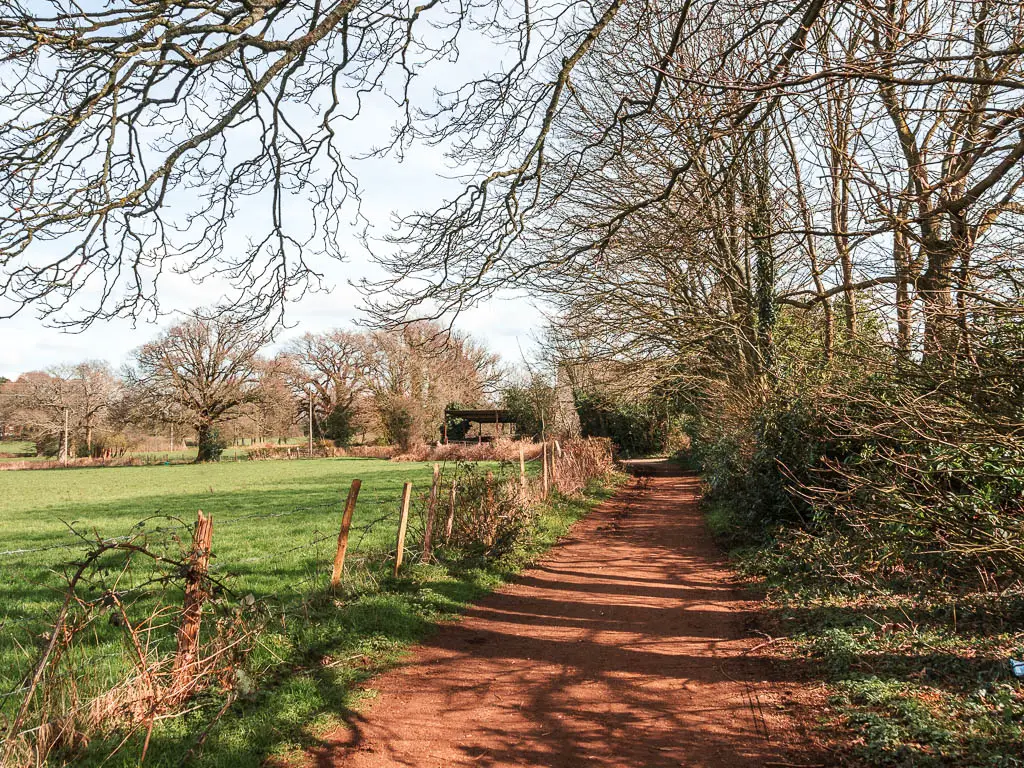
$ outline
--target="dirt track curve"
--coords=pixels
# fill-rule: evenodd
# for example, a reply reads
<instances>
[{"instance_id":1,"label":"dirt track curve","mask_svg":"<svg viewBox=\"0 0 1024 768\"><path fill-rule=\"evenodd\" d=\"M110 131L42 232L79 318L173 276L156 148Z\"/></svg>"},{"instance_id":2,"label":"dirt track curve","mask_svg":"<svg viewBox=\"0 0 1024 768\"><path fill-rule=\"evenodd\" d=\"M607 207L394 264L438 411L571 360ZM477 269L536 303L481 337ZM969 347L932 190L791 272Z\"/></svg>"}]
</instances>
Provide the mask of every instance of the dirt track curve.
<instances>
[{"instance_id":1,"label":"dirt track curve","mask_svg":"<svg viewBox=\"0 0 1024 768\"><path fill-rule=\"evenodd\" d=\"M646 465L652 476L639 478L582 522L534 568L469 610L463 621L444 626L402 666L372 681L380 696L363 713L349 716L350 727L334 734L310 757L314 765L365 768L372 766L684 766L715 768L788 765L799 739L781 708L782 684L769 682L765 663L742 655L762 640L749 632L753 608L731 587L731 577L697 510L698 479L672 473L667 464Z\"/></svg>"}]
</instances>

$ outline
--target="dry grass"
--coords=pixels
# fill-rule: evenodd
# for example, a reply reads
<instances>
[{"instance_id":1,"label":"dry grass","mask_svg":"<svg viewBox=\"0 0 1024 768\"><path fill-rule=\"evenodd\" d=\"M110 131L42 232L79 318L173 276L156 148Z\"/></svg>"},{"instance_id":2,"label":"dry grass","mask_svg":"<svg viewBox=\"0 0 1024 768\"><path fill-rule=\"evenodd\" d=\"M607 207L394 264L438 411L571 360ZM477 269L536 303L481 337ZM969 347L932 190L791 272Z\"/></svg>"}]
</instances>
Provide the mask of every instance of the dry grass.
<instances>
[{"instance_id":1,"label":"dry grass","mask_svg":"<svg viewBox=\"0 0 1024 768\"><path fill-rule=\"evenodd\" d=\"M519 461L521 448L526 461L531 461L540 457L543 445L527 441L518 441L505 438L499 438L491 442L475 444L471 443L453 443L437 445L424 445L415 447L406 452L394 456L392 460L423 462L466 461L470 462L487 461L510 462Z\"/></svg>"},{"instance_id":2,"label":"dry grass","mask_svg":"<svg viewBox=\"0 0 1024 768\"><path fill-rule=\"evenodd\" d=\"M38 768L53 759L62 764L85 749L94 738L104 739L117 732L121 746L136 732L145 732L144 759L150 733L157 721L182 714L184 704L202 691L218 686L232 701L235 672L261 632L265 618L213 596L209 581L200 586L205 628L191 659L180 665L177 653L156 639L178 620L178 609L161 597L139 622L130 616L140 605L122 602L116 587L107 588L99 597L84 597L79 591L91 593L104 583L105 565L99 553L148 554L144 545L129 542L104 544L79 566L78 574L69 580L67 612L61 612L37 664L36 673L28 683L19 713L9 725L0 749L0 764L7 768ZM96 623L118 626L123 634L123 671L112 684L97 684L95 661L90 651ZM184 560L162 562L157 554L148 555L168 572L152 574L149 580L168 586L188 567ZM130 560L115 570L127 572Z\"/></svg>"},{"instance_id":3,"label":"dry grass","mask_svg":"<svg viewBox=\"0 0 1024 768\"><path fill-rule=\"evenodd\" d=\"M392 459L398 451L397 446L381 445L339 447L335 446L331 441L319 441L314 443L313 458L341 458L348 457L382 459ZM281 460L305 458L309 458L310 454L307 445L283 445L264 444L250 449L247 454L247 458L251 460Z\"/></svg>"},{"instance_id":4,"label":"dry grass","mask_svg":"<svg viewBox=\"0 0 1024 768\"><path fill-rule=\"evenodd\" d=\"M116 458L77 458L69 460L67 464L57 459L48 460L40 459L33 459L17 461L0 461L0 471L31 470L94 467L110 467L143 466L155 463L134 457L118 457Z\"/></svg>"},{"instance_id":5,"label":"dry grass","mask_svg":"<svg viewBox=\"0 0 1024 768\"><path fill-rule=\"evenodd\" d=\"M554 485L557 491L566 496L579 495L591 480L607 475L614 467L611 441L606 438L569 439L555 444L553 467Z\"/></svg>"}]
</instances>

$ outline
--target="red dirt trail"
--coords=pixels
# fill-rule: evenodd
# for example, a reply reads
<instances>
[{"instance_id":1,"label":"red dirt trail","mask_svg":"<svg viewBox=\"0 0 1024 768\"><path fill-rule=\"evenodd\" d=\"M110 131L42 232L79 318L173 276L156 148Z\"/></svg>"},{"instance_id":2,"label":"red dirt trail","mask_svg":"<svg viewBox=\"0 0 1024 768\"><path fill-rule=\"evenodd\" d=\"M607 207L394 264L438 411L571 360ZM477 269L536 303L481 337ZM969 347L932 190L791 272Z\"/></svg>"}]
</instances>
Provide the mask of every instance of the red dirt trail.
<instances>
[{"instance_id":1,"label":"red dirt trail","mask_svg":"<svg viewBox=\"0 0 1024 768\"><path fill-rule=\"evenodd\" d=\"M372 681L380 696L361 714L348 715L349 727L332 734L310 757L315 766L357 768L384 766L684 766L706 768L790 765L802 739L783 709L785 671L743 654L764 641L749 631L756 605L742 599L732 586L732 578L697 509L699 482L695 477L673 474L668 464L648 464L647 473L587 517L535 567L469 610L463 620L443 626L431 640L416 648L408 663Z\"/></svg>"}]
</instances>

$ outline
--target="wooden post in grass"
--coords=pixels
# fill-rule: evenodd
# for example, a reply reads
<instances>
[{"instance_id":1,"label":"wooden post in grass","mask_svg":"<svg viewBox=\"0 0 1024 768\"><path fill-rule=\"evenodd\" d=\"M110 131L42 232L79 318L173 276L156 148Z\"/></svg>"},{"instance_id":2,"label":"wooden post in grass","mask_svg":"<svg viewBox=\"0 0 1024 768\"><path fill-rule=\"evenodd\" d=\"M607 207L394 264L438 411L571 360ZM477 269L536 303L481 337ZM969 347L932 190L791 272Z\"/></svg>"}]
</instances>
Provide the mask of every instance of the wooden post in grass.
<instances>
[{"instance_id":1,"label":"wooden post in grass","mask_svg":"<svg viewBox=\"0 0 1024 768\"><path fill-rule=\"evenodd\" d=\"M522 487L525 488L527 482L525 470L525 451L524 446L520 443L519 452L520 474L520 482Z\"/></svg>"},{"instance_id":2,"label":"wooden post in grass","mask_svg":"<svg viewBox=\"0 0 1024 768\"><path fill-rule=\"evenodd\" d=\"M172 698L180 700L186 697L195 678L199 644L199 636L203 603L207 600L206 583L212 543L213 524L212 516L206 516L199 509L197 523L194 531L186 578L182 615L177 638L177 646L172 672Z\"/></svg>"},{"instance_id":3,"label":"wooden post in grass","mask_svg":"<svg viewBox=\"0 0 1024 768\"><path fill-rule=\"evenodd\" d=\"M360 479L353 479L345 505L337 543L337 547L333 567L331 582L332 589L336 589L340 584L347 550L349 533L353 514L361 484Z\"/></svg>"},{"instance_id":4,"label":"wooden post in grass","mask_svg":"<svg viewBox=\"0 0 1024 768\"><path fill-rule=\"evenodd\" d=\"M453 530L455 511L457 478L453 477L449 495L449 508L445 528L445 542L450 541Z\"/></svg>"},{"instance_id":5,"label":"wooden post in grass","mask_svg":"<svg viewBox=\"0 0 1024 768\"><path fill-rule=\"evenodd\" d=\"M549 492L549 470L548 447L548 443L544 442L542 445L542 498L547 499Z\"/></svg>"},{"instance_id":6,"label":"wooden post in grass","mask_svg":"<svg viewBox=\"0 0 1024 768\"><path fill-rule=\"evenodd\" d=\"M433 529L435 520L441 476L440 464L435 463L433 467L433 478L428 500L422 549L422 562L426 563L430 561L432 550Z\"/></svg>"},{"instance_id":7,"label":"wooden post in grass","mask_svg":"<svg viewBox=\"0 0 1024 768\"><path fill-rule=\"evenodd\" d=\"M396 545L396 557L394 569L394 574L396 578L403 560L404 546L408 522L408 516L412 485L411 481L404 484L401 503Z\"/></svg>"}]
</instances>

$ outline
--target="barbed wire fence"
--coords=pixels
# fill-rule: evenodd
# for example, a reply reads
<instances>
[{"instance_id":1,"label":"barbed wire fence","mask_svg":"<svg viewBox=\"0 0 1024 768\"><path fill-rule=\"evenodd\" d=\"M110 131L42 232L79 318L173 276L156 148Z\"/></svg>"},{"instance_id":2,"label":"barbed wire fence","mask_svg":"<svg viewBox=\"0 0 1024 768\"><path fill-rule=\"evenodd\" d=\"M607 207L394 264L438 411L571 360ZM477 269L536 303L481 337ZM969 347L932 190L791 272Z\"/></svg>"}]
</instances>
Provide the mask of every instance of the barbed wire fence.
<instances>
[{"instance_id":1,"label":"barbed wire fence","mask_svg":"<svg viewBox=\"0 0 1024 768\"><path fill-rule=\"evenodd\" d=\"M168 515L154 515L138 522L127 534L108 538L67 525L72 542L0 550L0 569L21 566L51 579L51 585L33 587L61 597L55 615L17 618L28 639L15 647L24 673L0 669L0 725L0 768L39 766L77 754L96 735L118 734L111 757L139 733L145 733L140 760L144 760L155 723L199 709L189 703L200 693L216 689L224 699L196 744L198 749L213 725L251 684L244 662L272 623L308 619L311 605L387 588L414 564L501 556L529 527L538 503L556 489L568 494L611 468L610 444L592 440L545 444L536 471L527 472L525 457L485 469L472 462L437 463L428 487L404 486L402 497L359 499L360 480L354 480L339 527L337 502L212 518L199 511L195 522ZM291 518L315 523L301 534L291 532L287 545L229 559L217 557L216 533ZM253 585L285 567L289 569L272 594ZM0 635L11 632L9 617L0 620Z\"/></svg>"}]
</instances>

